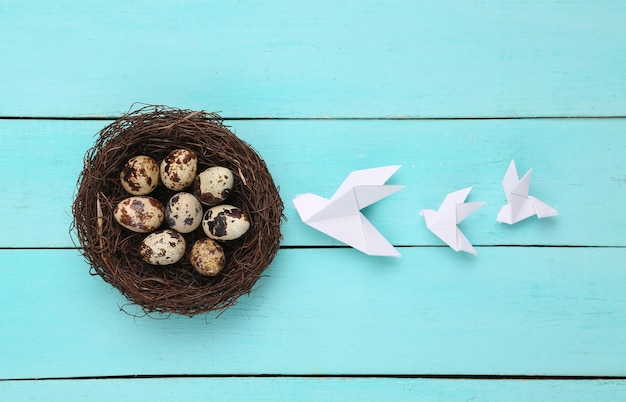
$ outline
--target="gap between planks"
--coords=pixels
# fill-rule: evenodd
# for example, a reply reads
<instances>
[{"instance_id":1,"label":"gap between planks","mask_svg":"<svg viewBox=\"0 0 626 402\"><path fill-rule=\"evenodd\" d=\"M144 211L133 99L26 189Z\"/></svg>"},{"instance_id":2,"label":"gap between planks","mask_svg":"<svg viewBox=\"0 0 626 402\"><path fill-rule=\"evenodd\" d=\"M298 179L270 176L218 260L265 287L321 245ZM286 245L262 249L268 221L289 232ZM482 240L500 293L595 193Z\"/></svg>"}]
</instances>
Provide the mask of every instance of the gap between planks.
<instances>
[{"instance_id":1,"label":"gap between planks","mask_svg":"<svg viewBox=\"0 0 626 402\"><path fill-rule=\"evenodd\" d=\"M504 244L489 244L480 245L474 244L474 248L565 248L563 249L572 248L607 249L621 249L626 247L620 246L581 245L553 245L531 244L516 245ZM83 250L79 247L51 247L38 246L34 247L0 247L0 250ZM310 245L293 246L281 246L280 250L309 249L345 249L352 248L349 246ZM395 248L402 248L406 249L411 248L421 248L425 249L430 248L446 248L450 246L443 244L441 245L394 245Z\"/></svg>"},{"instance_id":2,"label":"gap between planks","mask_svg":"<svg viewBox=\"0 0 626 402\"><path fill-rule=\"evenodd\" d=\"M609 376L595 375L591 376L553 375L506 375L484 374L168 374L127 374L125 375L91 376L45 377L19 378L12 378L0 379L0 382L17 381L68 381L85 380L154 379L189 378L266 378L270 379L287 378L355 378L378 379L418 379L463 380L507 380L530 381L579 381L626 380L626 376Z\"/></svg>"},{"instance_id":3,"label":"gap between planks","mask_svg":"<svg viewBox=\"0 0 626 402\"><path fill-rule=\"evenodd\" d=\"M406 116L352 117L280 117L235 117L221 116L224 121L253 121L257 120L266 121L308 121L312 120L327 121L434 121L457 120L466 120L470 121L477 120L535 120L550 119L554 120L559 119L625 119L626 115L590 115L588 116L524 116L504 117L500 116L492 117L414 117ZM71 121L105 121L116 120L122 116L91 116L81 117L59 116L0 116L0 120L48 120Z\"/></svg>"}]
</instances>

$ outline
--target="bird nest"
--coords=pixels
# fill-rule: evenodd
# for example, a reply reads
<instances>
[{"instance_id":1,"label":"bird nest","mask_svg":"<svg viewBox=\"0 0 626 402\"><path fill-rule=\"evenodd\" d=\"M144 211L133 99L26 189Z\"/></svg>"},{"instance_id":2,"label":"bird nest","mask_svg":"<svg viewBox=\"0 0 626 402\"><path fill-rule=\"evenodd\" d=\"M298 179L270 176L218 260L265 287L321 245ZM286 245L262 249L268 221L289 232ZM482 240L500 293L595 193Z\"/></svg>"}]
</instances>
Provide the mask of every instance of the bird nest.
<instances>
[{"instance_id":1,"label":"bird nest","mask_svg":"<svg viewBox=\"0 0 626 402\"><path fill-rule=\"evenodd\" d=\"M91 273L100 277L115 287L133 303L142 307L145 312L174 313L191 316L209 311L222 310L234 304L241 295L248 293L278 252L281 240L280 226L284 207L276 187L264 161L249 145L234 135L217 114L155 106L149 106L126 114L100 131L94 146L86 153L73 206L73 224L84 255L91 266ZM129 159L138 155L147 155L159 162L173 150L183 148L194 151L198 160L198 172L213 166L221 166L230 169L234 175L234 185L227 202L245 211L251 223L249 229L241 238L222 243L226 258L224 269L216 276L210 277L199 274L192 266L189 256L189 249L196 240L205 236L201 227L190 233L183 234L188 249L182 259L174 264L159 266L149 264L140 257L139 250L145 235L123 228L114 218L114 209L119 202L128 197L120 182L120 171ZM164 203L176 193L160 183L150 195ZM165 222L161 229L168 227Z\"/></svg>"}]
</instances>

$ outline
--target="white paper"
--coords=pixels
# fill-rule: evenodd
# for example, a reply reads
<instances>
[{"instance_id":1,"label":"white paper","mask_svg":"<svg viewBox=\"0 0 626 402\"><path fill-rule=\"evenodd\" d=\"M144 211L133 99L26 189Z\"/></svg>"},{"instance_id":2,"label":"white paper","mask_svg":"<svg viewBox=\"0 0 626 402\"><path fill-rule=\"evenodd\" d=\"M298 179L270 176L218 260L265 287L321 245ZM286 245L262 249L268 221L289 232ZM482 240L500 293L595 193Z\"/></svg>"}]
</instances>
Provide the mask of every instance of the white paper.
<instances>
[{"instance_id":1,"label":"white paper","mask_svg":"<svg viewBox=\"0 0 626 402\"><path fill-rule=\"evenodd\" d=\"M502 183L508 203L501 208L497 216L497 221L502 223L513 224L536 214L538 218L542 218L559 215L558 211L534 197L528 195L529 191L532 168L519 180L514 160L512 160L503 178Z\"/></svg>"},{"instance_id":2,"label":"white paper","mask_svg":"<svg viewBox=\"0 0 626 402\"><path fill-rule=\"evenodd\" d=\"M311 193L299 195L293 200L293 204L304 223L368 255L381 256L394 256L399 257L400 253L390 244L362 214L360 210L396 192L405 187L396 185L383 185L401 166L388 166L384 167L352 171L329 200Z\"/></svg>"},{"instance_id":3,"label":"white paper","mask_svg":"<svg viewBox=\"0 0 626 402\"><path fill-rule=\"evenodd\" d=\"M472 186L464 189L448 194L437 211L430 209L425 209L420 212L420 215L424 216L427 228L457 252L462 251L477 255L476 251L457 226L461 222L481 206L485 203L479 202L464 203L472 188Z\"/></svg>"}]
</instances>

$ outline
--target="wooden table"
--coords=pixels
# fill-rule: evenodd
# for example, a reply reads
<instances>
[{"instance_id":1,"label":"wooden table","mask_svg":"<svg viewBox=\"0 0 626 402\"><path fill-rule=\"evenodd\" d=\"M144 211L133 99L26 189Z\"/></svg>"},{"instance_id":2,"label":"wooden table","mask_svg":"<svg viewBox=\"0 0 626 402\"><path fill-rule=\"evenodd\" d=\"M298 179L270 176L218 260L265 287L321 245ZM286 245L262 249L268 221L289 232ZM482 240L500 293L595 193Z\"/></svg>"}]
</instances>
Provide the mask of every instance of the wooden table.
<instances>
[{"instance_id":1,"label":"wooden table","mask_svg":"<svg viewBox=\"0 0 626 402\"><path fill-rule=\"evenodd\" d=\"M579 401L626 400L626 2L619 0L589 1L280 1L6 1L0 2L0 197L4 212L0 241L0 400L152 400L310 400ZM220 112L236 134L254 147L266 161L286 204L283 248L254 291L225 312L194 317L134 317L119 310L127 303L117 290L92 275L69 233L73 196L84 153L94 143L96 133L136 102ZM370 257L303 225L290 202L298 194L310 191L328 198L351 170L397 164L403 167L388 181L407 188L364 210L365 215L400 251L402 258ZM425 228L420 209L437 207L447 193L473 185L469 200L487 203L460 226L479 254L455 253ZM500 179L513 158L521 173L533 167L532 193L561 212L557 218L531 218L512 226L495 222L496 214L505 201Z\"/></svg>"}]
</instances>

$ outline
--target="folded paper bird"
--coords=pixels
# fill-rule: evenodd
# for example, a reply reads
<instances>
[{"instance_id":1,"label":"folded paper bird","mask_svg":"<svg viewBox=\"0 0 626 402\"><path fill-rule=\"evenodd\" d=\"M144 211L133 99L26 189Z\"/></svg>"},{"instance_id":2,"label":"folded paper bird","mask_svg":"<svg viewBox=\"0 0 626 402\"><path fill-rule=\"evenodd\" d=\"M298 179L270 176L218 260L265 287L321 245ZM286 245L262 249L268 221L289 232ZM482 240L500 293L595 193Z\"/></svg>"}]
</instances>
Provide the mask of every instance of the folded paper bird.
<instances>
[{"instance_id":1,"label":"folded paper bird","mask_svg":"<svg viewBox=\"0 0 626 402\"><path fill-rule=\"evenodd\" d=\"M513 224L536 214L538 218L543 218L558 215L558 211L534 197L528 195L532 170L531 169L519 180L514 160L512 160L503 178L502 183L508 204L504 205L500 210L497 216L497 221L502 223Z\"/></svg>"},{"instance_id":2,"label":"folded paper bird","mask_svg":"<svg viewBox=\"0 0 626 402\"><path fill-rule=\"evenodd\" d=\"M389 243L363 215L360 210L396 192L404 187L396 185L383 185L401 166L387 166L376 168L352 171L331 198L327 199L311 193L299 195L293 200L293 204L304 223L368 255L381 256L394 256L399 257L400 253Z\"/></svg>"},{"instance_id":3,"label":"folded paper bird","mask_svg":"<svg viewBox=\"0 0 626 402\"><path fill-rule=\"evenodd\" d=\"M427 228L457 252L462 251L477 255L476 251L457 226L461 222L481 206L484 205L484 202L476 202L466 203L464 202L473 187L469 187L464 189L448 194L437 211L430 209L425 209L418 213L424 217Z\"/></svg>"}]
</instances>

